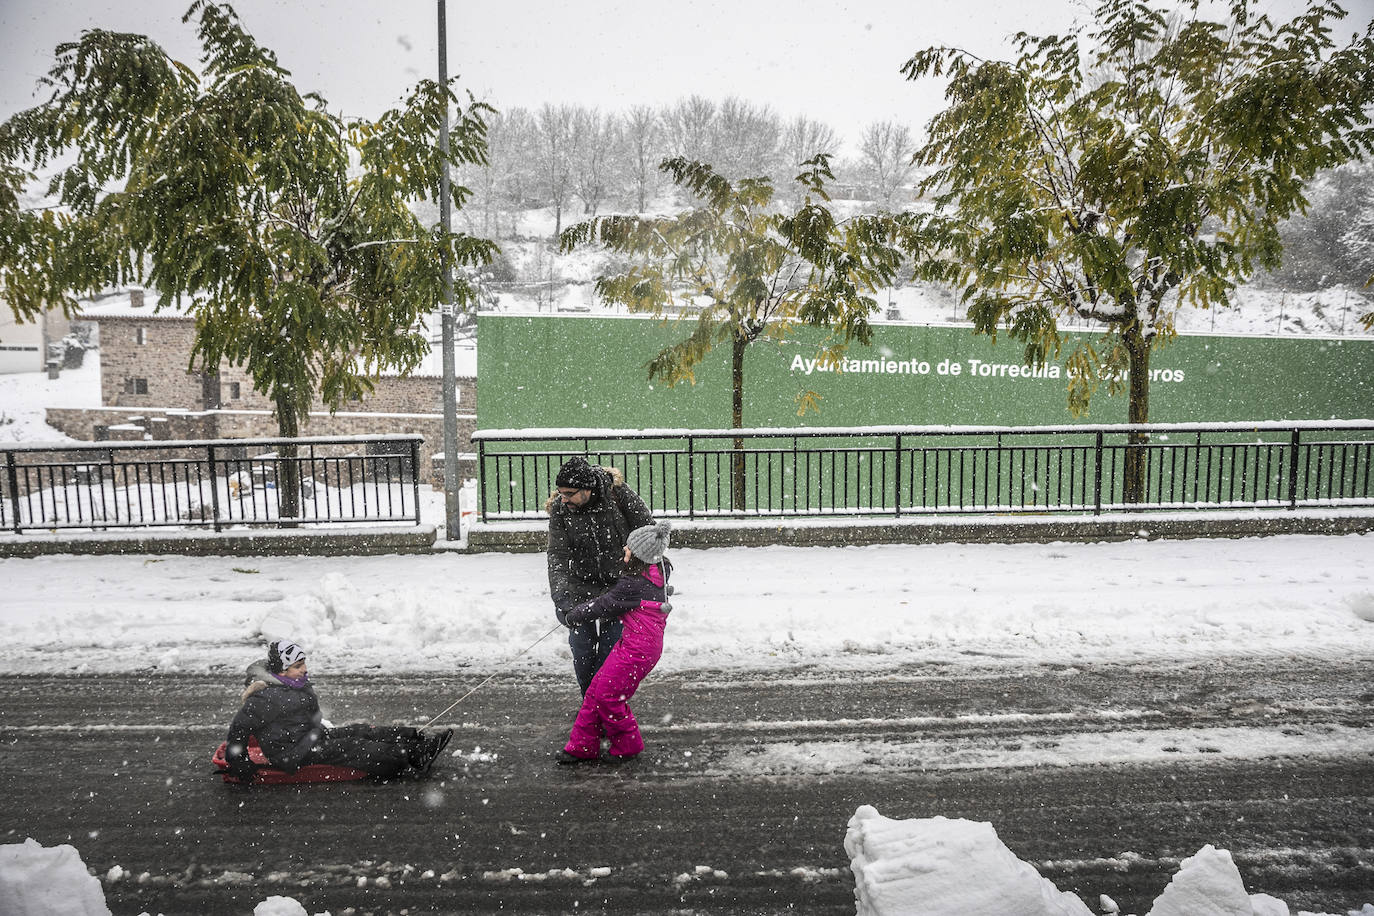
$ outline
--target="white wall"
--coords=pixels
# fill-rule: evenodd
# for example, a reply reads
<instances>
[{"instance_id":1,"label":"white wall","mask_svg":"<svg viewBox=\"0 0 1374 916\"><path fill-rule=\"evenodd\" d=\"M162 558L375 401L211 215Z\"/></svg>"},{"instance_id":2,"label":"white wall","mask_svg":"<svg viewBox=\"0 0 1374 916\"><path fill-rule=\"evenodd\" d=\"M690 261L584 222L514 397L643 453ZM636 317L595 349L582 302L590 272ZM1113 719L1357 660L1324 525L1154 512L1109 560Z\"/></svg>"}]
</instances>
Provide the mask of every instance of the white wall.
<instances>
[{"instance_id":1,"label":"white wall","mask_svg":"<svg viewBox=\"0 0 1374 916\"><path fill-rule=\"evenodd\" d=\"M35 322L21 324L16 322L13 313L5 303L0 302L0 374L43 371L45 367L43 321L41 317Z\"/></svg>"}]
</instances>

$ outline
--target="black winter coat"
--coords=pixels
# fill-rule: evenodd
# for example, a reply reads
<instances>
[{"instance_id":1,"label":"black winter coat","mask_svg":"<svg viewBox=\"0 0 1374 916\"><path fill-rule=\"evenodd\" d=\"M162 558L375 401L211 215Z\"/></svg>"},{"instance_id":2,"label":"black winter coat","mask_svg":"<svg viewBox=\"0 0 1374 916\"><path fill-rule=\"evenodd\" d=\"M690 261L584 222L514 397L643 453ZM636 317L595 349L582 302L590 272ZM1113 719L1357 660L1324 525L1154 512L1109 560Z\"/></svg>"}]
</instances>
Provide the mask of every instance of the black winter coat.
<instances>
[{"instance_id":1,"label":"black winter coat","mask_svg":"<svg viewBox=\"0 0 1374 916\"><path fill-rule=\"evenodd\" d=\"M671 605L667 603L666 584L672 572L672 563L665 557L657 567L657 573L663 584L657 584L650 574L642 571L631 574L622 574L610 590L591 600L580 603L565 613L567 626L577 626L594 620L619 618L648 604L650 608L666 615L671 611Z\"/></svg>"},{"instance_id":2,"label":"black winter coat","mask_svg":"<svg viewBox=\"0 0 1374 916\"><path fill-rule=\"evenodd\" d=\"M264 754L274 767L289 773L300 768L311 751L324 737L325 731L317 697L309 683L299 688L289 686L270 676L266 680L267 686L246 699L229 727L225 757L230 770L246 756L249 736L255 736Z\"/></svg>"},{"instance_id":3,"label":"black winter coat","mask_svg":"<svg viewBox=\"0 0 1374 916\"><path fill-rule=\"evenodd\" d=\"M546 507L550 516L547 559L550 593L559 621L564 623L566 611L605 592L615 584L623 568L623 552L629 533L637 528L655 523L643 500L622 480L619 470L595 467L598 485L585 505L578 507L565 503L554 494Z\"/></svg>"}]
</instances>

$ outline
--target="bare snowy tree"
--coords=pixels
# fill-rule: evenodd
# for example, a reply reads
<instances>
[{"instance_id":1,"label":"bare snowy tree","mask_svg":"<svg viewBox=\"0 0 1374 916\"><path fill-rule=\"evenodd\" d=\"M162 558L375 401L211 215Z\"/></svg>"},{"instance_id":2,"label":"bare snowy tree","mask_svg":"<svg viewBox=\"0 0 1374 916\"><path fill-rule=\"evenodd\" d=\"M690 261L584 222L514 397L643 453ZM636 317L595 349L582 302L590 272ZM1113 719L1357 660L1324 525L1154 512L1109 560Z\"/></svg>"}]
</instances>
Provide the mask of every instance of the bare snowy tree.
<instances>
[{"instance_id":1,"label":"bare snowy tree","mask_svg":"<svg viewBox=\"0 0 1374 916\"><path fill-rule=\"evenodd\" d=\"M573 162L573 130L574 110L571 106L561 105L555 106L547 103L541 107L537 120L539 144L538 157L540 177L549 205L553 208L555 219L554 236L560 235L562 229L561 218L572 190Z\"/></svg>"},{"instance_id":2,"label":"bare snowy tree","mask_svg":"<svg viewBox=\"0 0 1374 916\"><path fill-rule=\"evenodd\" d=\"M778 167L782 127L779 116L768 105L758 106L732 95L724 100L718 108L713 123L715 158L712 163L718 173L731 178L772 175Z\"/></svg>"},{"instance_id":3,"label":"bare snowy tree","mask_svg":"<svg viewBox=\"0 0 1374 916\"><path fill-rule=\"evenodd\" d=\"M643 213L658 184L659 172L658 165L666 153L665 134L661 118L655 110L647 106L632 106L622 118L617 154L618 168L632 196L636 212Z\"/></svg>"},{"instance_id":4,"label":"bare snowy tree","mask_svg":"<svg viewBox=\"0 0 1374 916\"><path fill-rule=\"evenodd\" d=\"M498 237L505 232L502 222L503 216L516 214L521 209L533 176L530 171L532 143L535 134L533 118L525 108L493 113L488 122L488 162L484 165L466 165L459 178L471 191L473 196L463 213L470 229L487 237Z\"/></svg>"},{"instance_id":5,"label":"bare snowy tree","mask_svg":"<svg viewBox=\"0 0 1374 916\"><path fill-rule=\"evenodd\" d=\"M505 177L504 194L512 211L516 213L526 207L531 199L537 196L540 179L538 167L538 152L540 145L538 121L534 113L524 108L516 108L507 112L505 130L507 135L503 155L510 157L512 161L503 166L502 173Z\"/></svg>"},{"instance_id":6,"label":"bare snowy tree","mask_svg":"<svg viewBox=\"0 0 1374 916\"><path fill-rule=\"evenodd\" d=\"M583 214L594 217L603 201L618 185L617 176L613 174L614 154L620 129L619 120L615 115L605 116L596 108L589 109L578 107L574 112L571 126L572 172L572 193L583 203Z\"/></svg>"},{"instance_id":7,"label":"bare snowy tree","mask_svg":"<svg viewBox=\"0 0 1374 916\"><path fill-rule=\"evenodd\" d=\"M1283 265L1274 275L1279 282L1294 289L1319 289L1335 283L1363 284L1374 265L1374 237L1369 228L1374 221L1374 163L1352 162L1320 173L1307 184L1308 207L1304 213L1295 214L1278 226L1284 248Z\"/></svg>"},{"instance_id":8,"label":"bare snowy tree","mask_svg":"<svg viewBox=\"0 0 1374 916\"><path fill-rule=\"evenodd\" d=\"M805 191L805 186L794 180L801 170L801 163L811 160L818 154L836 154L840 146L840 137L829 125L801 115L793 118L783 126L779 147L779 163L774 175L774 185L778 190L778 197L788 203L798 203Z\"/></svg>"},{"instance_id":9,"label":"bare snowy tree","mask_svg":"<svg viewBox=\"0 0 1374 916\"><path fill-rule=\"evenodd\" d=\"M861 174L872 185L876 199L885 205L891 204L901 189L907 186L914 172L912 158L917 149L908 127L891 121L873 122L864 130L859 147Z\"/></svg>"},{"instance_id":10,"label":"bare snowy tree","mask_svg":"<svg viewBox=\"0 0 1374 916\"><path fill-rule=\"evenodd\" d=\"M701 96L693 95L686 99L679 100L664 111L662 118L667 140L667 152L673 156L701 162L713 162L716 157L714 123L717 107L715 103Z\"/></svg>"}]
</instances>

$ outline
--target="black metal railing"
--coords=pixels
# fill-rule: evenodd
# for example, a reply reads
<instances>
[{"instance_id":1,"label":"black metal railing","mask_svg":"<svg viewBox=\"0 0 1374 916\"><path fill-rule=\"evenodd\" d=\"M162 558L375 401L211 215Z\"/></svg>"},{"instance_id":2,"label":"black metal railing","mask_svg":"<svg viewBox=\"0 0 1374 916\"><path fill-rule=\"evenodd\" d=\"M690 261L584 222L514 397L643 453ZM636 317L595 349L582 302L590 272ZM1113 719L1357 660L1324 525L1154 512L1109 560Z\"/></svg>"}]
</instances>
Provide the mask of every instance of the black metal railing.
<instances>
[{"instance_id":1,"label":"black metal railing","mask_svg":"<svg viewBox=\"0 0 1374 916\"><path fill-rule=\"evenodd\" d=\"M0 447L0 529L16 532L38 529L165 527L213 528L216 532L227 526L293 526L307 524L406 522L419 525L419 436L385 435L381 436L238 439L195 441L71 443L59 445L12 445Z\"/></svg>"},{"instance_id":2,"label":"black metal railing","mask_svg":"<svg viewBox=\"0 0 1374 916\"><path fill-rule=\"evenodd\" d=\"M1035 427L898 427L712 430L479 430L472 436L478 452L480 517L484 520L541 518L560 463L575 454L618 468L657 516L707 518L1037 513L1330 506L1374 506L1374 421L1357 421ZM1144 491L1140 500L1127 502L1125 472L1131 451L1142 458Z\"/></svg>"}]
</instances>

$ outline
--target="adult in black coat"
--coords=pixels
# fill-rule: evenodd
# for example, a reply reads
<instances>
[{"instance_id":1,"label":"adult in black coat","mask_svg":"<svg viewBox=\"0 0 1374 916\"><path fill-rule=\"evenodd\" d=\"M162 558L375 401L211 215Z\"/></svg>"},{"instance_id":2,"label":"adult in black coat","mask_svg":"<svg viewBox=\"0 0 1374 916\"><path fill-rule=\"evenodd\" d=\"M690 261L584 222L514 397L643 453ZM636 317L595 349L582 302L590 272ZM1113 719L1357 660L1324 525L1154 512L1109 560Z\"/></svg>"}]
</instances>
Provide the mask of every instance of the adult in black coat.
<instances>
[{"instance_id":1,"label":"adult in black coat","mask_svg":"<svg viewBox=\"0 0 1374 916\"><path fill-rule=\"evenodd\" d=\"M623 568L623 554L629 532L655 522L643 500L625 483L619 469L592 466L582 457L572 457L561 468L556 478L556 490L545 505L550 518L547 557L550 594L558 621L567 626L566 613L578 605L601 595L615 584ZM568 629L575 673L584 696L594 676L622 634L621 620L617 619L584 622Z\"/></svg>"},{"instance_id":2,"label":"adult in black coat","mask_svg":"<svg viewBox=\"0 0 1374 916\"><path fill-rule=\"evenodd\" d=\"M295 642L282 639L270 644L267 659L248 666L241 706L228 729L225 753L227 770L242 781L251 783L253 771L247 752L248 739L254 736L272 767L290 773L310 764L327 764L360 769L377 778L387 779L408 771L423 775L428 772L451 736L451 729L431 736L411 727L379 727L363 724L332 727L324 724L317 697L309 680L304 650Z\"/></svg>"}]
</instances>

